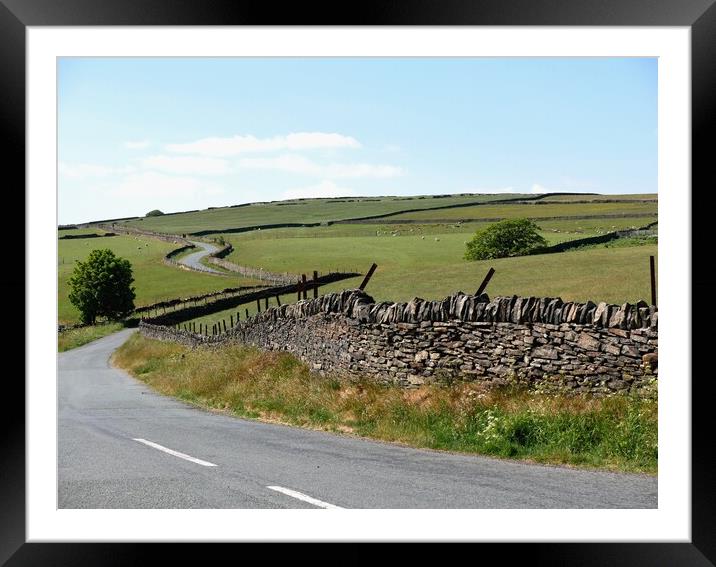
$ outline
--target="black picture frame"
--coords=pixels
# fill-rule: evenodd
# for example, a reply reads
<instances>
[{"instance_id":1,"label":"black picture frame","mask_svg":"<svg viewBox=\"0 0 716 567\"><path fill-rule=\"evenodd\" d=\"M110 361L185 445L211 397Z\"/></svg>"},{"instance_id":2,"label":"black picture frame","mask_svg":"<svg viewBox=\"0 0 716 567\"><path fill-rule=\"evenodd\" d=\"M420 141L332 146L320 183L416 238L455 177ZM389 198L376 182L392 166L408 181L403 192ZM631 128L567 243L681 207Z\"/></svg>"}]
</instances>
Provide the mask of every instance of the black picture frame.
<instances>
[{"instance_id":1,"label":"black picture frame","mask_svg":"<svg viewBox=\"0 0 716 567\"><path fill-rule=\"evenodd\" d=\"M420 0L393 2L364 0L351 6L336 2L284 3L278 8L269 2L169 0L0 0L0 72L3 78L0 93L0 119L4 139L10 142L5 153L5 174L18 187L25 185L25 33L28 26L207 25L496 25L625 26L686 26L691 28L692 83L692 187L699 187L699 207L692 207L692 298L708 298L716 283L707 266L696 261L710 256L699 245L708 238L707 193L716 189L710 144L716 112L716 0L448 0L436 1ZM714 426L709 405L713 404L713 378L707 370L699 375L694 367L692 374L692 537L690 543L580 543L496 544L501 563L523 560L529 564L568 565L647 565L699 566L716 565L716 458L713 451ZM2 411L3 454L0 489L0 560L9 566L46 565L120 565L149 562L150 551L161 551L164 562L171 560L167 554L180 553L183 560L207 559L205 550L183 546L127 544L25 543L25 389L18 379L4 383L6 400L14 400L15 412ZM710 334L699 328L692 316L692 353L709 353ZM3 292L33 301L25 292L22 273L11 283L3 284ZM16 342L21 335L16 328L6 333L6 340ZM691 303L685 302L684 309L692 309Z\"/></svg>"}]
</instances>

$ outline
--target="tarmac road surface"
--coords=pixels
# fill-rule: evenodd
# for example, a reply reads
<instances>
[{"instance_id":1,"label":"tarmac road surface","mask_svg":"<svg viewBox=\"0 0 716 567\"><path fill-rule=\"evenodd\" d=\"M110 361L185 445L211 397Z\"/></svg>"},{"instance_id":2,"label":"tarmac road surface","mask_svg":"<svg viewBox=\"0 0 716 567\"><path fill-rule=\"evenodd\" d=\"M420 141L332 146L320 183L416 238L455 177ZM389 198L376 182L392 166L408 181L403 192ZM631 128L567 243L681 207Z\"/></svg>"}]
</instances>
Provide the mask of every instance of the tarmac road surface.
<instances>
[{"instance_id":1,"label":"tarmac road surface","mask_svg":"<svg viewBox=\"0 0 716 567\"><path fill-rule=\"evenodd\" d=\"M177 260L178 263L183 264L193 269L212 273L223 274L223 272L213 269L201 263L201 259L218 250L219 250L219 247L204 242L192 241L191 243L201 249Z\"/></svg>"},{"instance_id":2,"label":"tarmac road surface","mask_svg":"<svg viewBox=\"0 0 716 567\"><path fill-rule=\"evenodd\" d=\"M459 454L416 449L352 437L242 419L205 411L152 392L147 386L107 363L112 351L122 344L132 331L128 329L59 355L58 507L63 508L559 508L657 508L657 478L652 476L609 473L537 465Z\"/></svg>"}]
</instances>

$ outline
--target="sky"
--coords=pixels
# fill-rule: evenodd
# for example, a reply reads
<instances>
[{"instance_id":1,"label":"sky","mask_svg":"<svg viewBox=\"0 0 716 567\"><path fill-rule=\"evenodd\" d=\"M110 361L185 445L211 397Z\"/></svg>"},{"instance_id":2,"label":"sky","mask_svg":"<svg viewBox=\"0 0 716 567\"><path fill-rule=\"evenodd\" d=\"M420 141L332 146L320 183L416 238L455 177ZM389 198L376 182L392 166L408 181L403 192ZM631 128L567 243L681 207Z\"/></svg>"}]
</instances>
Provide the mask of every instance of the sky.
<instances>
[{"instance_id":1,"label":"sky","mask_svg":"<svg viewBox=\"0 0 716 567\"><path fill-rule=\"evenodd\" d=\"M300 58L59 58L58 69L58 223L67 224L129 216L141 216L154 209L169 212L304 197L315 197L522 192L657 193L657 59L645 58Z\"/></svg>"}]
</instances>

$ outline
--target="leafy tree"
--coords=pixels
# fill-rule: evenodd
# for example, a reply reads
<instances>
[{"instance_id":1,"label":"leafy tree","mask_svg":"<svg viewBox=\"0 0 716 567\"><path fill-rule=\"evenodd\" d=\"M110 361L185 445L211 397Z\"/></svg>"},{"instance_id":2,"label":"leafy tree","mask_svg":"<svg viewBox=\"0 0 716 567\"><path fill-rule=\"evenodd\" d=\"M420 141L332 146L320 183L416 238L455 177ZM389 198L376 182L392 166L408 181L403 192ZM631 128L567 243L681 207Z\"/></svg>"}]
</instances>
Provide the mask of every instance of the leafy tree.
<instances>
[{"instance_id":1,"label":"leafy tree","mask_svg":"<svg viewBox=\"0 0 716 567\"><path fill-rule=\"evenodd\" d=\"M532 221L526 218L505 220L492 224L486 228L477 231L473 237L466 245L465 260L481 260L524 255L534 253L547 245L546 240L538 233L539 227Z\"/></svg>"},{"instance_id":2,"label":"leafy tree","mask_svg":"<svg viewBox=\"0 0 716 567\"><path fill-rule=\"evenodd\" d=\"M118 257L110 249L92 250L85 262L78 261L69 282L70 291L69 296L70 302L79 309L83 324L95 324L97 317L105 317L111 320L121 319L129 314L134 308L135 288L130 285L134 281L131 264L128 260Z\"/></svg>"},{"instance_id":3,"label":"leafy tree","mask_svg":"<svg viewBox=\"0 0 716 567\"><path fill-rule=\"evenodd\" d=\"M164 214L161 210L156 209L154 210L150 211L144 216L148 217L159 216L165 215Z\"/></svg>"}]
</instances>

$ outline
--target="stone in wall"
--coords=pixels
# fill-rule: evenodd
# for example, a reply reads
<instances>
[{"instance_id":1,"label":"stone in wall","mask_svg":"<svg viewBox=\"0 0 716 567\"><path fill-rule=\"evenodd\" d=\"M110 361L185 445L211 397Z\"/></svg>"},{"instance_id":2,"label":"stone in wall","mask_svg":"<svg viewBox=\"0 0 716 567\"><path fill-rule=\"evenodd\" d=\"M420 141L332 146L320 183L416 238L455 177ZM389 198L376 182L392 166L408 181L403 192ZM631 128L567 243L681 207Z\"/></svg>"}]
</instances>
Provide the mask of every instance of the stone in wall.
<instances>
[{"instance_id":1,"label":"stone in wall","mask_svg":"<svg viewBox=\"0 0 716 567\"><path fill-rule=\"evenodd\" d=\"M476 297L458 293L438 302L416 298L407 303L377 302L360 290L346 290L317 298L271 308L237 324L228 334L204 337L166 327L141 324L142 332L148 336L181 342L192 346L230 342L252 344L265 349L289 351L309 364L318 372L349 377L367 376L375 380L407 387L452 378L501 384L511 380L523 381L545 389L598 393L638 390L659 373L655 363L658 345L657 310L652 306L563 302L560 298Z\"/></svg>"}]
</instances>

